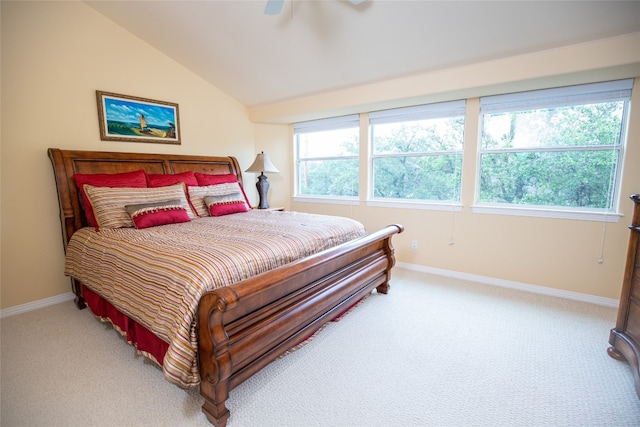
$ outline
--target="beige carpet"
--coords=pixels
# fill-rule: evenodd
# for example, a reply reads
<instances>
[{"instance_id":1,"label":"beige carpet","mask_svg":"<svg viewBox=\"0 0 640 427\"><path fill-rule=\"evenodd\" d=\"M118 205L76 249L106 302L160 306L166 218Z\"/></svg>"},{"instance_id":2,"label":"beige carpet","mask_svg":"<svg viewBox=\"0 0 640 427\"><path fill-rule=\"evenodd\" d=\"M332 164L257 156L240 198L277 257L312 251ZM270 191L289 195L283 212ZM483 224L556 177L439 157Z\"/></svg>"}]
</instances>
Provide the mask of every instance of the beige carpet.
<instances>
[{"instance_id":1,"label":"beige carpet","mask_svg":"<svg viewBox=\"0 0 640 427\"><path fill-rule=\"evenodd\" d=\"M640 426L640 402L635 394L628 364L611 359L606 353L609 330L616 322L614 309L396 269L389 295L374 294L338 323L331 323L306 346L273 363L231 392L227 405L231 412L229 427L270 426ZM0 425L8 426L209 426L200 408L202 402L197 390L185 391L166 382L158 368L134 352L113 329L96 321L88 310L78 311L70 302L1 320L1 392Z\"/></svg>"}]
</instances>

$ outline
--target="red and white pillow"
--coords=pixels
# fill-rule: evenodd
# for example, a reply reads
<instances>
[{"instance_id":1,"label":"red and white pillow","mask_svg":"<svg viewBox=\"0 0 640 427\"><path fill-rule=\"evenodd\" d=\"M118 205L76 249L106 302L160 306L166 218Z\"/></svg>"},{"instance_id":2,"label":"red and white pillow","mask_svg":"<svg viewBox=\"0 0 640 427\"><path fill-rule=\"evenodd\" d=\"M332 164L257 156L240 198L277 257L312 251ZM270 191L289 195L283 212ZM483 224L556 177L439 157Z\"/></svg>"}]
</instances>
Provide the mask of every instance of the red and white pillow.
<instances>
[{"instance_id":1,"label":"red and white pillow","mask_svg":"<svg viewBox=\"0 0 640 427\"><path fill-rule=\"evenodd\" d=\"M144 170L113 174L74 174L73 178L80 193L83 207L88 223L98 230L98 224L95 218L92 205L84 190L84 185L90 185L96 187L103 187L120 188L124 187L133 188L147 188L147 181Z\"/></svg>"},{"instance_id":2,"label":"red and white pillow","mask_svg":"<svg viewBox=\"0 0 640 427\"><path fill-rule=\"evenodd\" d=\"M186 222L190 221L187 211L181 203L180 199L174 199L160 202L136 204L132 205L126 205L125 208L137 229L142 229L162 225Z\"/></svg>"},{"instance_id":3,"label":"red and white pillow","mask_svg":"<svg viewBox=\"0 0 640 427\"><path fill-rule=\"evenodd\" d=\"M187 200L184 183L155 188L124 188L96 187L85 184L84 189L93 207L93 212L99 228L117 228L134 227L135 225L126 207L127 206L178 200L180 205L185 211L190 220L196 218Z\"/></svg>"},{"instance_id":4,"label":"red and white pillow","mask_svg":"<svg viewBox=\"0 0 640 427\"><path fill-rule=\"evenodd\" d=\"M218 216L249 211L251 207L242 185L234 174L213 174L195 173L190 171L174 174L147 174L142 170L137 171L113 174L75 174L74 179L80 193L83 206L88 223L97 230L101 228L119 228L130 227L145 228L153 226L183 222L202 216Z\"/></svg>"},{"instance_id":5,"label":"red and white pillow","mask_svg":"<svg viewBox=\"0 0 640 427\"><path fill-rule=\"evenodd\" d=\"M242 184L238 181L238 177L233 174L221 174L217 175L200 173L196 172L195 175L199 186L206 186L227 183L238 183L239 186L247 204L250 208L251 205L247 197Z\"/></svg>"},{"instance_id":6,"label":"red and white pillow","mask_svg":"<svg viewBox=\"0 0 640 427\"><path fill-rule=\"evenodd\" d=\"M184 183L186 187L199 185L194 173L191 171L174 174L146 174L146 176L148 187L159 187L172 185L180 183ZM188 190L186 190L188 199L192 209L196 211L190 200Z\"/></svg>"},{"instance_id":7,"label":"red and white pillow","mask_svg":"<svg viewBox=\"0 0 640 427\"><path fill-rule=\"evenodd\" d=\"M191 202L199 216L203 217L208 216L220 216L229 214L246 212L251 209L250 205L246 202L246 197L238 181L234 182L188 188Z\"/></svg>"}]
</instances>

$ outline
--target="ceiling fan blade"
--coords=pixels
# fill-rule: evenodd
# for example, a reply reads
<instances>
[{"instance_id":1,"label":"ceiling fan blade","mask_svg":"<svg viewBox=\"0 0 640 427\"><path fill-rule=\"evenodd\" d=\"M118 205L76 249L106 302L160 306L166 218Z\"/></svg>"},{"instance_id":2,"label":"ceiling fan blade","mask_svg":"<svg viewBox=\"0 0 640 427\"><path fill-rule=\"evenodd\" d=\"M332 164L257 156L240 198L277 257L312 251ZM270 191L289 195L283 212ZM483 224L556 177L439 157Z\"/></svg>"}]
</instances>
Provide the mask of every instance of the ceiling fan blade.
<instances>
[{"instance_id":1,"label":"ceiling fan blade","mask_svg":"<svg viewBox=\"0 0 640 427\"><path fill-rule=\"evenodd\" d=\"M284 1L285 0L267 0L266 7L265 5L264 13L268 15L276 15L280 13L283 7Z\"/></svg>"}]
</instances>

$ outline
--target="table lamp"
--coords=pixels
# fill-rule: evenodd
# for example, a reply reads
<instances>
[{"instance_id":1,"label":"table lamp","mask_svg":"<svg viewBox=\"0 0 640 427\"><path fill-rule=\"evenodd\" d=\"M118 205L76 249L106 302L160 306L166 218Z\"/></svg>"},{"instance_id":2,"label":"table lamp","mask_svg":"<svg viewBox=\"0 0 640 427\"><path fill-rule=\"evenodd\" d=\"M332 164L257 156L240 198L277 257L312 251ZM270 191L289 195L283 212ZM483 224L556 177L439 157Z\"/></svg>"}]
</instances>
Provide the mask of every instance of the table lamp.
<instances>
[{"instance_id":1,"label":"table lamp","mask_svg":"<svg viewBox=\"0 0 640 427\"><path fill-rule=\"evenodd\" d=\"M277 173L279 172L270 160L269 156L263 152L260 152L253 163L245 172L260 172L256 185L259 195L259 202L258 209L265 209L269 208L267 200L267 196L269 185L267 178L264 174L264 172L273 173Z\"/></svg>"}]
</instances>

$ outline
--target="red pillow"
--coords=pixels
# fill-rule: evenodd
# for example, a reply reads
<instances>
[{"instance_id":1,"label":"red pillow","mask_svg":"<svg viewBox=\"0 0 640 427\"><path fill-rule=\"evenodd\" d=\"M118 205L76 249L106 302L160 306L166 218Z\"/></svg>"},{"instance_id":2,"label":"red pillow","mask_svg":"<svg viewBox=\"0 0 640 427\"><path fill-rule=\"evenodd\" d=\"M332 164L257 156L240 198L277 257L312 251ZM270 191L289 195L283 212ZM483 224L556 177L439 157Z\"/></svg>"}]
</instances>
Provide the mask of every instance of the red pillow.
<instances>
[{"instance_id":1,"label":"red pillow","mask_svg":"<svg viewBox=\"0 0 640 427\"><path fill-rule=\"evenodd\" d=\"M175 174L146 174L147 183L148 187L160 187L172 185L179 183L184 183L188 186L199 186L198 182L193 172L191 171Z\"/></svg>"},{"instance_id":2,"label":"red pillow","mask_svg":"<svg viewBox=\"0 0 640 427\"><path fill-rule=\"evenodd\" d=\"M85 215L89 224L97 229L98 225L93 212L93 208L84 190L84 185L86 184L98 187L104 187L121 188L125 187L134 188L147 188L147 183L144 170L137 171L113 174L74 174L73 178L81 194Z\"/></svg>"},{"instance_id":3,"label":"red pillow","mask_svg":"<svg viewBox=\"0 0 640 427\"><path fill-rule=\"evenodd\" d=\"M237 213L247 212L251 208L245 201L239 183L225 183L223 184L218 184L219 187L225 187L225 191L217 195L206 195L204 198L205 205L207 206L210 216L220 216Z\"/></svg>"},{"instance_id":4,"label":"red pillow","mask_svg":"<svg viewBox=\"0 0 640 427\"><path fill-rule=\"evenodd\" d=\"M207 174L195 172L195 176L197 180L199 186L203 186L212 185L223 183L230 183L238 181L238 177L233 174Z\"/></svg>"},{"instance_id":5,"label":"red pillow","mask_svg":"<svg viewBox=\"0 0 640 427\"><path fill-rule=\"evenodd\" d=\"M247 197L242 184L238 181L238 177L233 174L206 174L195 172L195 176L198 182L198 186L203 186L214 185L224 183L229 183L238 182L247 204L250 208L251 205Z\"/></svg>"},{"instance_id":6,"label":"red pillow","mask_svg":"<svg viewBox=\"0 0 640 427\"><path fill-rule=\"evenodd\" d=\"M125 206L126 211L128 212L136 228L141 229L162 225L186 222L190 221L187 211L181 204L180 199L154 203L145 203Z\"/></svg>"},{"instance_id":7,"label":"red pillow","mask_svg":"<svg viewBox=\"0 0 640 427\"><path fill-rule=\"evenodd\" d=\"M212 217L228 215L230 214L247 212L250 207L243 202L235 202L237 203L221 204L217 204L213 203L208 205L210 214Z\"/></svg>"}]
</instances>

